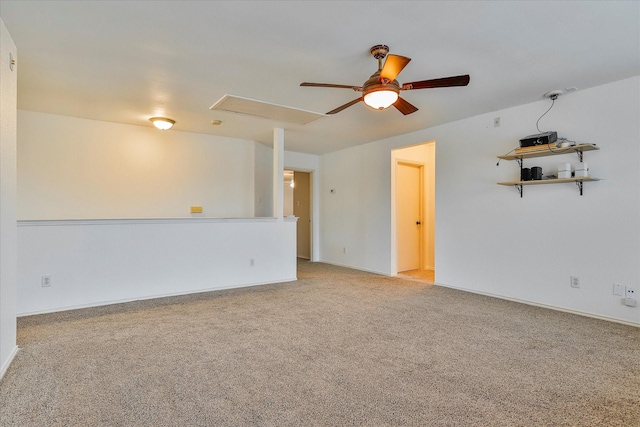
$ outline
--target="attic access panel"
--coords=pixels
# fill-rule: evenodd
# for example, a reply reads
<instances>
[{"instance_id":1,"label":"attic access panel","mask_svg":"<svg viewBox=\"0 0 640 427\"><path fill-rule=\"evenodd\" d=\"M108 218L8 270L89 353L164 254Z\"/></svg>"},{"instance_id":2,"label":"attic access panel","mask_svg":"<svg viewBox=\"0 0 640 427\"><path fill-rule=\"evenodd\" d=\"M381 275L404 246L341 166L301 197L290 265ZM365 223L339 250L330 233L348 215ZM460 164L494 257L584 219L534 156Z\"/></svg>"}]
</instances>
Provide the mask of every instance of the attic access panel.
<instances>
[{"instance_id":1,"label":"attic access panel","mask_svg":"<svg viewBox=\"0 0 640 427\"><path fill-rule=\"evenodd\" d=\"M225 94L223 97L210 107L210 110L217 110L231 112L275 120L305 125L327 115L286 106Z\"/></svg>"}]
</instances>

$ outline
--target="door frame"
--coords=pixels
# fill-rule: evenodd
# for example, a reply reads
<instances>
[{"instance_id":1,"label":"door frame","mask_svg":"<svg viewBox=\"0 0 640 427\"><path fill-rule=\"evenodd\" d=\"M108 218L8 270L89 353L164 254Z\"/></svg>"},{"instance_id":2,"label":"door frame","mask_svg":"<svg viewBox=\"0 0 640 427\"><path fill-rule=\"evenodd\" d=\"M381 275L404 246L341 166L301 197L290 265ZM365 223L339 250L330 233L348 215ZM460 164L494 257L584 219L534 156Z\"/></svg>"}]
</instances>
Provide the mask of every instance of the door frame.
<instances>
[{"instance_id":1,"label":"door frame","mask_svg":"<svg viewBox=\"0 0 640 427\"><path fill-rule=\"evenodd\" d=\"M422 260L422 268L436 272L437 262L435 254L436 250L436 224L437 220L436 195L437 141L433 139L413 144L400 146L391 150L389 161L391 172L389 177L391 182L390 197L390 220L389 269L390 275L397 276L397 228L396 205L396 163L401 160L410 163L417 163L424 166L423 192L422 231L423 235Z\"/></svg>"},{"instance_id":2,"label":"door frame","mask_svg":"<svg viewBox=\"0 0 640 427\"><path fill-rule=\"evenodd\" d=\"M318 205L316 198L318 194L316 190L317 181L316 174L316 170L292 167L285 166L283 169L295 172L309 173L310 184L309 193L310 205L310 222L311 220L310 229L310 261L315 262L319 261L318 256L320 251L314 248L318 240L313 236L317 236L319 232L316 209ZM297 257L297 250L296 255Z\"/></svg>"}]
</instances>

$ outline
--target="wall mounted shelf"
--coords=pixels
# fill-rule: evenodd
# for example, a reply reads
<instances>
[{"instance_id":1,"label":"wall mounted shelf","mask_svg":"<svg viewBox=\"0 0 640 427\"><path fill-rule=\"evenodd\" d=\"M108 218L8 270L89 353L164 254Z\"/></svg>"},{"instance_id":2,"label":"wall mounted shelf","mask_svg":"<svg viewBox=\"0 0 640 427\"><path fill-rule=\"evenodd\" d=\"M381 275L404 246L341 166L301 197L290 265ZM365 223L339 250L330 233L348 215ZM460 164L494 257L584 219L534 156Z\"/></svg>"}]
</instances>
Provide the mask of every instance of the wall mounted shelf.
<instances>
[{"instance_id":1,"label":"wall mounted shelf","mask_svg":"<svg viewBox=\"0 0 640 427\"><path fill-rule=\"evenodd\" d=\"M527 185L553 184L562 183L575 182L579 189L581 196L582 194L582 183L586 181L599 181L599 178L591 177L575 177L571 178L548 179L542 180L518 181L497 182L499 185L512 186L516 186L520 192L522 197L522 186Z\"/></svg>"},{"instance_id":2,"label":"wall mounted shelf","mask_svg":"<svg viewBox=\"0 0 640 427\"><path fill-rule=\"evenodd\" d=\"M557 148L549 146L522 152L498 156L499 159L508 160L514 160L518 162L521 173L523 166L523 159L542 157L577 153L580 162L583 162L583 152L588 151L600 150L595 144L580 144L574 146ZM521 197L523 196L523 186L529 185L553 184L574 182L578 186L580 195L583 195L583 182L590 181L599 181L599 178L591 177L579 177L521 181L514 181L498 182L499 185L514 186L518 189Z\"/></svg>"}]
</instances>

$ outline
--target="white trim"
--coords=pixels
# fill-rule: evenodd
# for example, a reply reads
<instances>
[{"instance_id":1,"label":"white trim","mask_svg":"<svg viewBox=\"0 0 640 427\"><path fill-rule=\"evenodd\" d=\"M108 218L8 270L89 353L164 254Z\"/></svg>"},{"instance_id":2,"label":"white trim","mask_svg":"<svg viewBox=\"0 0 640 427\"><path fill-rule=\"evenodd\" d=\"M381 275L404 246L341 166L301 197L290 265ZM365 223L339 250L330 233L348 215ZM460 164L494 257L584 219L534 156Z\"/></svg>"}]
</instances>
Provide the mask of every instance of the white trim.
<instances>
[{"instance_id":1,"label":"white trim","mask_svg":"<svg viewBox=\"0 0 640 427\"><path fill-rule=\"evenodd\" d=\"M395 277L398 275L391 275L383 272L366 269L358 267L355 267L351 265L341 264L333 262L325 261L318 261L321 263L342 267L346 268L375 274L386 277Z\"/></svg>"},{"instance_id":2,"label":"white trim","mask_svg":"<svg viewBox=\"0 0 640 427\"><path fill-rule=\"evenodd\" d=\"M471 293L495 298L528 305L578 315L612 322L640 328L640 323L631 322L626 320L605 316L590 313L541 303L502 296L490 293L482 292L459 287L451 286L440 283L435 283L436 286L458 290Z\"/></svg>"},{"instance_id":3,"label":"white trim","mask_svg":"<svg viewBox=\"0 0 640 427\"><path fill-rule=\"evenodd\" d=\"M139 301L187 295L191 294L212 292L216 291L240 288L292 282L297 281L297 277L271 282L264 282L250 283L219 287L183 292L171 293L154 295L135 298L115 300L96 302L97 303L84 304L72 306L60 307L50 310L39 310L31 312L18 313L16 317L23 317L35 315L53 313L87 308L100 307L110 305Z\"/></svg>"},{"instance_id":4,"label":"white trim","mask_svg":"<svg viewBox=\"0 0 640 427\"><path fill-rule=\"evenodd\" d=\"M167 218L149 219L142 218L120 219L71 219L49 220L17 220L18 227L53 226L99 225L154 224L173 224L214 223L238 223L261 222L276 222L277 218L269 217L235 218L200 218ZM296 222L296 218L284 218L284 221Z\"/></svg>"},{"instance_id":5,"label":"white trim","mask_svg":"<svg viewBox=\"0 0 640 427\"><path fill-rule=\"evenodd\" d=\"M472 290L460 287L451 286L440 283L435 283L436 286L458 290L471 293L524 304L552 310L598 319L640 328L640 323L631 322L626 320L579 311L556 306L550 305L512 298L494 294ZM387 275L383 273L373 271L324 261L321 261L324 263L376 274L388 277L399 277L398 274L392 275Z\"/></svg>"},{"instance_id":6,"label":"white trim","mask_svg":"<svg viewBox=\"0 0 640 427\"><path fill-rule=\"evenodd\" d=\"M4 365L1 367L0 372L0 380L3 378L14 359L20 349L16 346L15 345L12 351L6 361Z\"/></svg>"}]
</instances>

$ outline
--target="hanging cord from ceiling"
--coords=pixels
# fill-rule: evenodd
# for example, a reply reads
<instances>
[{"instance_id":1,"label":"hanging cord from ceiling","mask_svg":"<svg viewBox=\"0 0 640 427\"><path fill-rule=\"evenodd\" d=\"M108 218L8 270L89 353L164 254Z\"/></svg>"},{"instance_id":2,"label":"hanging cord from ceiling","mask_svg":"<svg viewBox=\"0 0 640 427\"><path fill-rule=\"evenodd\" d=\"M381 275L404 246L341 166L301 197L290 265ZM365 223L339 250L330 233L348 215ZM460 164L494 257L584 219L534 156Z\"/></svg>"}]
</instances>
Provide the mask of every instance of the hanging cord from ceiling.
<instances>
[{"instance_id":1,"label":"hanging cord from ceiling","mask_svg":"<svg viewBox=\"0 0 640 427\"><path fill-rule=\"evenodd\" d=\"M558 95L554 95L556 94L552 95L551 94L550 98L552 101L552 103L548 110L543 114L540 117L537 121L536 123L536 127L538 131L538 132L542 133L542 132L539 127L539 123L542 118L552 109L555 103L555 101L558 97Z\"/></svg>"}]
</instances>

